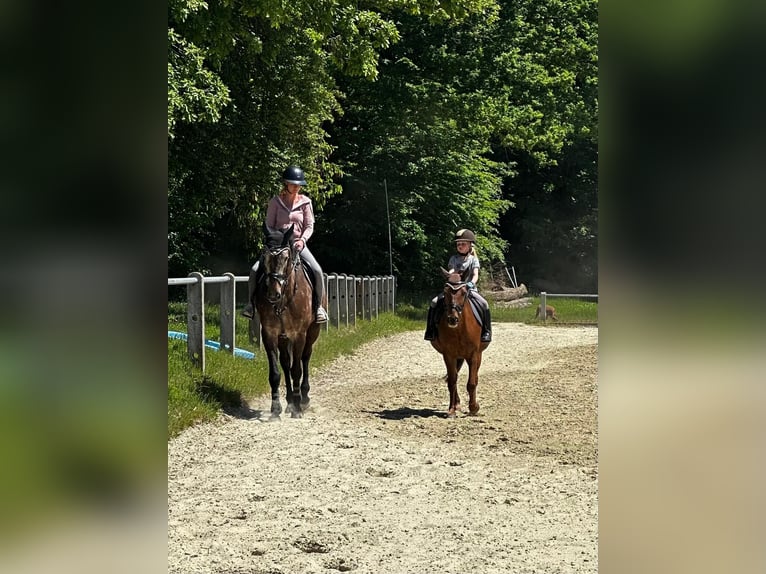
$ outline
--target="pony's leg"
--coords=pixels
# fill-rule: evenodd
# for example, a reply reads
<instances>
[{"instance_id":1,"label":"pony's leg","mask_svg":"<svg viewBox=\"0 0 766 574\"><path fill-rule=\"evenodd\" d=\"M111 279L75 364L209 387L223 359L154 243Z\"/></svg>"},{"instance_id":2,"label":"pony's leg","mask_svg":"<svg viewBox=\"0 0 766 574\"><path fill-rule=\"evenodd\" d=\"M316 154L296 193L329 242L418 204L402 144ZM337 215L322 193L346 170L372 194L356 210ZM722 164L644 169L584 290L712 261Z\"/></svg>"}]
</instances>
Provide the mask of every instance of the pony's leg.
<instances>
[{"instance_id":1,"label":"pony's leg","mask_svg":"<svg viewBox=\"0 0 766 574\"><path fill-rule=\"evenodd\" d=\"M279 388L281 379L281 375L279 367L278 350L275 348L267 348L266 350L269 366L269 381L271 389L271 419L278 419L282 411L279 396Z\"/></svg>"},{"instance_id":2,"label":"pony's leg","mask_svg":"<svg viewBox=\"0 0 766 574\"><path fill-rule=\"evenodd\" d=\"M458 358L457 361L457 365L456 369L458 374L464 363L464 359L460 358Z\"/></svg>"},{"instance_id":3,"label":"pony's leg","mask_svg":"<svg viewBox=\"0 0 766 574\"><path fill-rule=\"evenodd\" d=\"M307 343L304 348L301 359L302 365L302 380L300 388L301 394L301 403L304 410L307 408L310 403L309 390L310 392L309 371L309 364L311 356L313 352L313 343Z\"/></svg>"},{"instance_id":4,"label":"pony's leg","mask_svg":"<svg viewBox=\"0 0 766 574\"><path fill-rule=\"evenodd\" d=\"M291 378L291 360L292 352L290 340L287 340L280 343L280 351L279 358L281 367L285 377L287 412L291 412L293 401L293 394Z\"/></svg>"},{"instance_id":5,"label":"pony's leg","mask_svg":"<svg viewBox=\"0 0 766 574\"><path fill-rule=\"evenodd\" d=\"M303 376L303 369L302 358L304 349L305 341L299 340L293 344L291 356L292 360L291 371L292 399L292 418L302 418L301 393L300 386Z\"/></svg>"},{"instance_id":6,"label":"pony's leg","mask_svg":"<svg viewBox=\"0 0 766 574\"><path fill-rule=\"evenodd\" d=\"M447 370L447 384L450 397L450 403L448 413L448 417L452 418L456 416L456 411L460 410L460 400L457 388L457 380L458 376L456 360L443 355L443 357Z\"/></svg>"},{"instance_id":7,"label":"pony's leg","mask_svg":"<svg viewBox=\"0 0 766 574\"><path fill-rule=\"evenodd\" d=\"M479 405L476 398L476 393L478 382L478 373L481 363L482 357L481 352L477 352L469 362L469 374L468 378L467 389L469 396L469 415L476 415L479 410Z\"/></svg>"}]
</instances>

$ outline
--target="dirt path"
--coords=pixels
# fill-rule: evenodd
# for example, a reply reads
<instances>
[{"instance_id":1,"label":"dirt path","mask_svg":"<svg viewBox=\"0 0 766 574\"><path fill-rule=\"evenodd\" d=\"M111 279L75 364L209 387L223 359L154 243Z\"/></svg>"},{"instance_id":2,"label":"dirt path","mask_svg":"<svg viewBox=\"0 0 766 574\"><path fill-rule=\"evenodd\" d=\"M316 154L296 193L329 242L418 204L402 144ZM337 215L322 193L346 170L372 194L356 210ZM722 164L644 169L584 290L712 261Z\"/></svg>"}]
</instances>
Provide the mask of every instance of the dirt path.
<instances>
[{"instance_id":1,"label":"dirt path","mask_svg":"<svg viewBox=\"0 0 766 574\"><path fill-rule=\"evenodd\" d=\"M478 385L479 416L445 419L448 399L441 356L416 332L400 334L366 345L353 355L336 360L312 378L312 409L302 418L268 424L269 397L254 400L249 417L222 416L219 422L191 428L168 444L168 560L170 573L289 574L352 571L357 574L552 573L597 573L597 329L593 327L535 327L518 324L495 324L493 342L485 352ZM461 400L466 406L465 373L460 378Z\"/></svg>"}]
</instances>

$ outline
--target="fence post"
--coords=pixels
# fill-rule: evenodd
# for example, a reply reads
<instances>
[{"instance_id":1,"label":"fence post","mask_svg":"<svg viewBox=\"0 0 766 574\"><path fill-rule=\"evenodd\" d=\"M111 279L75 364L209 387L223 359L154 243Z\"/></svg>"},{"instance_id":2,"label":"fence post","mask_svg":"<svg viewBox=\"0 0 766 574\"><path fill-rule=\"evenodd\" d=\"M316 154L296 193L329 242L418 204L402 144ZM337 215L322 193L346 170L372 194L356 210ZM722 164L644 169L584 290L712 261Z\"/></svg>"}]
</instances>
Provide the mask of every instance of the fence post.
<instances>
[{"instance_id":1,"label":"fence post","mask_svg":"<svg viewBox=\"0 0 766 574\"><path fill-rule=\"evenodd\" d=\"M378 318L379 288L379 277L371 277L371 317Z\"/></svg>"},{"instance_id":2,"label":"fence post","mask_svg":"<svg viewBox=\"0 0 766 574\"><path fill-rule=\"evenodd\" d=\"M341 274L337 276L338 286L339 312L339 324L342 324L347 327L348 325L348 307L347 284L347 278L346 274Z\"/></svg>"},{"instance_id":3,"label":"fence post","mask_svg":"<svg viewBox=\"0 0 766 574\"><path fill-rule=\"evenodd\" d=\"M347 276L347 290L348 312L348 321L352 326L356 324L357 303L356 284L356 278L353 276Z\"/></svg>"},{"instance_id":4,"label":"fence post","mask_svg":"<svg viewBox=\"0 0 766 574\"><path fill-rule=\"evenodd\" d=\"M543 290L540 294L540 309L543 323L544 321L545 323L547 317L546 306L547 305L546 300L547 293Z\"/></svg>"},{"instance_id":5,"label":"fence post","mask_svg":"<svg viewBox=\"0 0 766 574\"><path fill-rule=\"evenodd\" d=\"M366 276L363 279L363 318L366 320L371 320L372 317L371 312L371 281L370 277Z\"/></svg>"},{"instance_id":6,"label":"fence post","mask_svg":"<svg viewBox=\"0 0 766 574\"><path fill-rule=\"evenodd\" d=\"M392 313L395 313L395 309L396 305L395 304L396 282L395 278L392 274L390 277L390 288L389 292L390 304L390 309Z\"/></svg>"},{"instance_id":7,"label":"fence post","mask_svg":"<svg viewBox=\"0 0 766 574\"><path fill-rule=\"evenodd\" d=\"M327 282L328 280L328 307L327 311L329 316L329 322L332 326L337 328L339 325L339 317L338 276L334 274L332 275L328 275Z\"/></svg>"},{"instance_id":8,"label":"fence post","mask_svg":"<svg viewBox=\"0 0 766 574\"><path fill-rule=\"evenodd\" d=\"M235 276L231 273L224 273L224 276L228 278L228 282L221 283L220 312L220 339L221 349L225 350L233 354L235 346Z\"/></svg>"},{"instance_id":9,"label":"fence post","mask_svg":"<svg viewBox=\"0 0 766 574\"><path fill-rule=\"evenodd\" d=\"M359 319L364 319L364 292L363 277L355 277L355 290L356 310L356 314Z\"/></svg>"},{"instance_id":10,"label":"fence post","mask_svg":"<svg viewBox=\"0 0 766 574\"><path fill-rule=\"evenodd\" d=\"M198 272L192 272L188 276L195 278L196 282L187 286L187 348L188 354L193 364L204 372L205 370L205 349L204 342L205 328L204 305L204 280L202 274Z\"/></svg>"},{"instance_id":11,"label":"fence post","mask_svg":"<svg viewBox=\"0 0 766 574\"><path fill-rule=\"evenodd\" d=\"M380 277L380 285L381 285L379 297L379 307L381 312L384 312L388 311L388 287L387 276Z\"/></svg>"}]
</instances>

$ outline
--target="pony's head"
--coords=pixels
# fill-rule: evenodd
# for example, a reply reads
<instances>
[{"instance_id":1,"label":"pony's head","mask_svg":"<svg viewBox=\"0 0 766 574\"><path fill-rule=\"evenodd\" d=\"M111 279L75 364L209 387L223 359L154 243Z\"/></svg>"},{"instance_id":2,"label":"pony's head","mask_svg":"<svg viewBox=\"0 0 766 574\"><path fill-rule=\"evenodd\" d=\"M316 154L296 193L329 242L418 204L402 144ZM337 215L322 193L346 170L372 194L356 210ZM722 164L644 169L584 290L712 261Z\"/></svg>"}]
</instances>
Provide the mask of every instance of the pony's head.
<instances>
[{"instance_id":1,"label":"pony's head","mask_svg":"<svg viewBox=\"0 0 766 574\"><path fill-rule=\"evenodd\" d=\"M268 228L264 223L265 245L262 258L264 272L266 279L266 299L271 303L278 303L284 296L285 284L297 265L297 252L293 249L293 237L294 225L283 231Z\"/></svg>"},{"instance_id":2,"label":"pony's head","mask_svg":"<svg viewBox=\"0 0 766 574\"><path fill-rule=\"evenodd\" d=\"M465 282L463 282L460 275L456 273L449 273L446 269L440 268L446 280L444 287L444 302L448 327L453 328L458 327L464 306L465 306L468 295L468 288Z\"/></svg>"}]
</instances>

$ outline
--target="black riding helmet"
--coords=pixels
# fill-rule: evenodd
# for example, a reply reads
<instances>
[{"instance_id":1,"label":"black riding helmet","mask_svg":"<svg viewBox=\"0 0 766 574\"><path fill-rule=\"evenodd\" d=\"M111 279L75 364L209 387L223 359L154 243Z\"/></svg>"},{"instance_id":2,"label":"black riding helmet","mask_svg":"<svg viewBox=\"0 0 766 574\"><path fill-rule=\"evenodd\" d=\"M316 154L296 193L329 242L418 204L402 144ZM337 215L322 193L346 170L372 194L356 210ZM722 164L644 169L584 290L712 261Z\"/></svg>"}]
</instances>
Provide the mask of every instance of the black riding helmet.
<instances>
[{"instance_id":1,"label":"black riding helmet","mask_svg":"<svg viewBox=\"0 0 766 574\"><path fill-rule=\"evenodd\" d=\"M476 240L475 234L471 230L465 229L461 229L456 232L454 240L457 241L469 241L474 244Z\"/></svg>"},{"instance_id":2,"label":"black riding helmet","mask_svg":"<svg viewBox=\"0 0 766 574\"><path fill-rule=\"evenodd\" d=\"M287 183L302 185L306 185L305 177L304 176L304 171L300 167L296 166L290 166L285 169L282 175L282 179Z\"/></svg>"}]
</instances>

